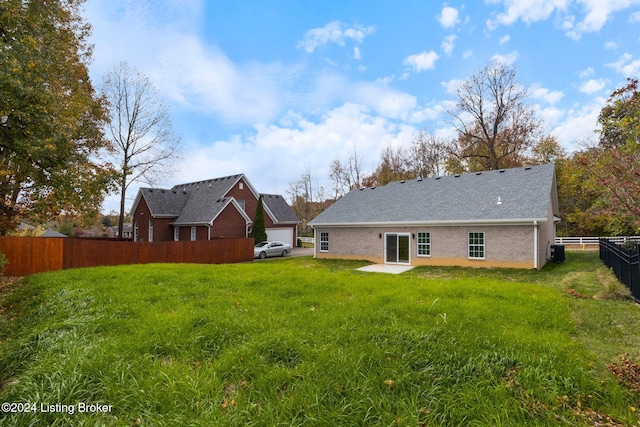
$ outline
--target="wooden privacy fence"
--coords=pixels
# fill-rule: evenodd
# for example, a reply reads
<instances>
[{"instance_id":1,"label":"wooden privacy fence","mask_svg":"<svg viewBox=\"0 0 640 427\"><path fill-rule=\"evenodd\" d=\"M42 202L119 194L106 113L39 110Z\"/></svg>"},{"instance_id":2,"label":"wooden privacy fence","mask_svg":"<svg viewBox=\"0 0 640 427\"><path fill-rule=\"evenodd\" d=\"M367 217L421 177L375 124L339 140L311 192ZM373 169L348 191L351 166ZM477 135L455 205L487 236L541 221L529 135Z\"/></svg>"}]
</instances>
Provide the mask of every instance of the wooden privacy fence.
<instances>
[{"instance_id":1,"label":"wooden privacy fence","mask_svg":"<svg viewBox=\"0 0 640 427\"><path fill-rule=\"evenodd\" d=\"M9 262L5 269L5 274L11 276L23 276L41 272L84 267L131 264L160 263L191 263L212 264L244 262L253 260L254 239L217 239L208 241L162 242L143 243L139 242L67 238L0 237L0 249Z\"/></svg>"},{"instance_id":2,"label":"wooden privacy fence","mask_svg":"<svg viewBox=\"0 0 640 427\"><path fill-rule=\"evenodd\" d=\"M637 302L640 302L640 243L633 249L627 249L607 239L603 238L599 242L600 258L607 267L611 268L618 279L630 289L632 295Z\"/></svg>"}]
</instances>

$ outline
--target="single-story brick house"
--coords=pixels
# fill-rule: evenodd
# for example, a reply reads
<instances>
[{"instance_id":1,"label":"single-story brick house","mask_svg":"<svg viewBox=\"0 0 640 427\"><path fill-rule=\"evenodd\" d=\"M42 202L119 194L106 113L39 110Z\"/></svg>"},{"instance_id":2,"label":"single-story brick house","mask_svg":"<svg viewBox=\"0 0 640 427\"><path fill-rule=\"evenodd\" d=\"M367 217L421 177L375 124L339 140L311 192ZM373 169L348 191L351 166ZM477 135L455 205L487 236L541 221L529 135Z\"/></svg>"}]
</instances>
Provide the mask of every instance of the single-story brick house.
<instances>
[{"instance_id":1,"label":"single-story brick house","mask_svg":"<svg viewBox=\"0 0 640 427\"><path fill-rule=\"evenodd\" d=\"M192 240L209 240L213 238L242 238L247 237L251 229L260 195L244 174L235 175L176 185L169 189L155 188L140 188L131 209L131 215L133 219L133 240L137 242ZM269 240L279 240L294 246L297 235L298 218L282 196L278 195L262 194L265 217L265 227Z\"/></svg>"},{"instance_id":2,"label":"single-story brick house","mask_svg":"<svg viewBox=\"0 0 640 427\"><path fill-rule=\"evenodd\" d=\"M354 189L311 221L315 237L315 257L320 258L363 259L378 263L414 265L451 265L485 267L542 268L550 256L550 249L555 239L555 227L559 219L555 169L553 164L393 182L381 187Z\"/></svg>"}]
</instances>

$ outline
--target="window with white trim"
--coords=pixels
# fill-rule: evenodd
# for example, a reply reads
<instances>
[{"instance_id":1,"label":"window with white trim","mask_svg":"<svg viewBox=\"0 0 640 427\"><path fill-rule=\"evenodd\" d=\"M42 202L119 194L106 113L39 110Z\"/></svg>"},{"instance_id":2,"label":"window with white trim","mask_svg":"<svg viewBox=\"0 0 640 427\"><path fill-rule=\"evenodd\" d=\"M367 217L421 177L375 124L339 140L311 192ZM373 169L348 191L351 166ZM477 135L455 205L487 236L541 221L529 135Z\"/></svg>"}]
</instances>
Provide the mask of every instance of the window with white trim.
<instances>
[{"instance_id":1,"label":"window with white trim","mask_svg":"<svg viewBox=\"0 0 640 427\"><path fill-rule=\"evenodd\" d=\"M179 226L174 226L174 241L179 241Z\"/></svg>"},{"instance_id":2,"label":"window with white trim","mask_svg":"<svg viewBox=\"0 0 640 427\"><path fill-rule=\"evenodd\" d=\"M148 242L153 242L153 220L149 219L148 226Z\"/></svg>"},{"instance_id":3,"label":"window with white trim","mask_svg":"<svg viewBox=\"0 0 640 427\"><path fill-rule=\"evenodd\" d=\"M485 259L485 232L468 232L468 255L469 259Z\"/></svg>"},{"instance_id":4,"label":"window with white trim","mask_svg":"<svg viewBox=\"0 0 640 427\"><path fill-rule=\"evenodd\" d=\"M431 238L429 232L417 232L417 256L427 257L431 256Z\"/></svg>"},{"instance_id":5,"label":"window with white trim","mask_svg":"<svg viewBox=\"0 0 640 427\"><path fill-rule=\"evenodd\" d=\"M191 234L190 239L191 237L191 241L195 241L196 239L196 230L197 230L196 226L191 226Z\"/></svg>"},{"instance_id":6,"label":"window with white trim","mask_svg":"<svg viewBox=\"0 0 640 427\"><path fill-rule=\"evenodd\" d=\"M135 220L134 225L134 232L133 241L136 242L138 241L138 222L139 221Z\"/></svg>"},{"instance_id":7,"label":"window with white trim","mask_svg":"<svg viewBox=\"0 0 640 427\"><path fill-rule=\"evenodd\" d=\"M323 252L328 252L329 248L329 233L327 232L321 232L320 235L320 251Z\"/></svg>"}]
</instances>

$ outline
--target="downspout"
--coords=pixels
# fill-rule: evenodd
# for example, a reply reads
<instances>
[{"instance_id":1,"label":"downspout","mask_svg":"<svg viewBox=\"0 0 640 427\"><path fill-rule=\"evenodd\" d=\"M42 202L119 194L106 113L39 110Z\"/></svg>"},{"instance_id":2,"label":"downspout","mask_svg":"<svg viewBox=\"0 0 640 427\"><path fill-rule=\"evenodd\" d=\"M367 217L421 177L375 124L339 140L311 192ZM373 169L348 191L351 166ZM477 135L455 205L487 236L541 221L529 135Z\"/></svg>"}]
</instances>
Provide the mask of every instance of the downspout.
<instances>
[{"instance_id":1,"label":"downspout","mask_svg":"<svg viewBox=\"0 0 640 427\"><path fill-rule=\"evenodd\" d=\"M535 219L533 223L534 227L534 270L538 270L538 221L536 220Z\"/></svg>"},{"instance_id":2,"label":"downspout","mask_svg":"<svg viewBox=\"0 0 640 427\"><path fill-rule=\"evenodd\" d=\"M313 232L314 243L313 246L314 251L313 254L313 258L316 259L317 257L317 247L318 243L316 239L316 230L314 226L312 226Z\"/></svg>"}]
</instances>

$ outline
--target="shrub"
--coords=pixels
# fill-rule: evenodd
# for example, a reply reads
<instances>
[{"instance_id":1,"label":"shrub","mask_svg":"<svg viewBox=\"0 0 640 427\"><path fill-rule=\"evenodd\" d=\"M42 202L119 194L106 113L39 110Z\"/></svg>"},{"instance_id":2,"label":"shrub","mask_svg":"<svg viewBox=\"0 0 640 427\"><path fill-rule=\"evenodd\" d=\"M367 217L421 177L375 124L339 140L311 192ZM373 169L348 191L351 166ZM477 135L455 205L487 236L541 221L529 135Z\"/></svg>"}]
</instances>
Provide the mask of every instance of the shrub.
<instances>
[{"instance_id":1,"label":"shrub","mask_svg":"<svg viewBox=\"0 0 640 427\"><path fill-rule=\"evenodd\" d=\"M4 271L6 266L9 262L4 253L0 252L0 275L1 277L4 273Z\"/></svg>"}]
</instances>

